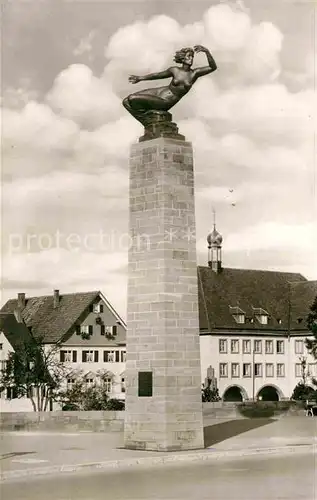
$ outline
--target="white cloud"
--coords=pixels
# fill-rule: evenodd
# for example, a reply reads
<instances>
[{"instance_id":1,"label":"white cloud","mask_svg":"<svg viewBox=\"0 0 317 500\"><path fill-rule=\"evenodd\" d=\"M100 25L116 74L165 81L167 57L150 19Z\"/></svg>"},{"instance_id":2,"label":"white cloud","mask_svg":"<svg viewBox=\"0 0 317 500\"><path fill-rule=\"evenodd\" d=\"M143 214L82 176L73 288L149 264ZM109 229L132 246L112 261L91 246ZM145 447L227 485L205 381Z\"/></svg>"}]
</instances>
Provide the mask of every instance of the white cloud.
<instances>
[{"instance_id":1,"label":"white cloud","mask_svg":"<svg viewBox=\"0 0 317 500\"><path fill-rule=\"evenodd\" d=\"M52 88L47 97L47 102L64 117L69 118L83 126L96 127L106 122L113 120L123 113L123 109L119 97L115 94L109 81L95 77L90 68L82 64L73 64L59 74L56 78Z\"/></svg>"},{"instance_id":2,"label":"white cloud","mask_svg":"<svg viewBox=\"0 0 317 500\"><path fill-rule=\"evenodd\" d=\"M51 150L49 149L61 150L70 148L75 137L78 132L78 128L74 122L56 115L49 106L34 101L30 101L20 110L12 110L4 107L2 114L2 133L3 147L9 149L20 146L22 146L27 149L34 148L40 150Z\"/></svg>"},{"instance_id":3,"label":"white cloud","mask_svg":"<svg viewBox=\"0 0 317 500\"><path fill-rule=\"evenodd\" d=\"M86 196L121 196L127 190L128 184L128 178L126 172L114 165L108 165L98 174L64 172L60 170L55 171L45 176L20 180L4 185L3 190L4 200L9 204L11 199L17 207L32 206L32 200L48 205L52 204L56 207L56 195L60 200L64 195L66 199L75 199L83 194Z\"/></svg>"},{"instance_id":4,"label":"white cloud","mask_svg":"<svg viewBox=\"0 0 317 500\"><path fill-rule=\"evenodd\" d=\"M219 49L229 51L238 51L244 47L248 39L251 28L251 18L244 12L234 11L229 5L220 4L210 8L205 14L203 20L205 31L205 37L211 42L215 42L211 45Z\"/></svg>"},{"instance_id":5,"label":"white cloud","mask_svg":"<svg viewBox=\"0 0 317 500\"><path fill-rule=\"evenodd\" d=\"M223 130L225 126L226 132L232 131L247 134L257 140L269 140L273 142L294 144L294 142L299 143L307 138L307 134L312 133L313 127L314 104L316 98L313 89L291 94L283 84L269 84L235 88L225 91L221 91L214 86L208 87L208 82L198 82L188 102L190 109L190 114L205 120L215 122L220 121Z\"/></svg>"},{"instance_id":6,"label":"white cloud","mask_svg":"<svg viewBox=\"0 0 317 500\"><path fill-rule=\"evenodd\" d=\"M278 223L273 221L249 227L245 230L240 230L239 233L233 233L229 234L226 240L226 247L228 251L239 248L241 250L245 249L248 250L278 248L283 247L292 249L301 252L305 252L308 248L313 250L316 240L316 224L309 223L300 225L289 225Z\"/></svg>"},{"instance_id":7,"label":"white cloud","mask_svg":"<svg viewBox=\"0 0 317 500\"><path fill-rule=\"evenodd\" d=\"M88 35L81 39L79 43L75 48L72 53L76 56L79 56L88 53L91 57L92 45L93 40L96 36L96 32L97 31L93 30L88 33Z\"/></svg>"},{"instance_id":8,"label":"white cloud","mask_svg":"<svg viewBox=\"0 0 317 500\"><path fill-rule=\"evenodd\" d=\"M125 318L126 298L119 293L126 284L126 279L124 271L127 264L127 252L106 253L101 257L92 252L76 252L58 248L54 248L49 250L35 253L23 254L7 254L3 261L3 278L15 282L19 282L19 291L28 290L28 283L37 282L42 284L41 293L51 293L54 288L59 288L61 293L74 292L74 281L76 291L99 290L103 291L120 314ZM34 291L28 291L33 295ZM12 290L9 296L12 297Z\"/></svg>"},{"instance_id":9,"label":"white cloud","mask_svg":"<svg viewBox=\"0 0 317 500\"><path fill-rule=\"evenodd\" d=\"M75 151L76 155L81 162L85 157L85 161L93 164L92 159L94 160L101 155L103 159L105 155L121 159L127 159L128 157L130 144L137 140L138 136L143 132L140 124L135 119L133 122L129 116L124 116L115 121L106 123L99 128L92 131L81 131L78 143L76 144Z\"/></svg>"}]
</instances>

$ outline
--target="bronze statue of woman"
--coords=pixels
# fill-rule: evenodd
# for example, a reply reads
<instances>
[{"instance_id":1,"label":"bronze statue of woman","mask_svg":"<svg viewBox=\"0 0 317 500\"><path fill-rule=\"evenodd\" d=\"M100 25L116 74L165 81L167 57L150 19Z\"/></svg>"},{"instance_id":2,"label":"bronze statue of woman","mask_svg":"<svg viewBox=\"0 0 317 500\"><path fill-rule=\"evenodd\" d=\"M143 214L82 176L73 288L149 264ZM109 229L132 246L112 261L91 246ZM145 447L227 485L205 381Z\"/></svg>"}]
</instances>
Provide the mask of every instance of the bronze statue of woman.
<instances>
[{"instance_id":1,"label":"bronze statue of woman","mask_svg":"<svg viewBox=\"0 0 317 500\"><path fill-rule=\"evenodd\" d=\"M132 84L147 80L154 80L166 78L171 78L170 84L165 86L141 90L126 97L123 101L123 105L130 113L135 118L143 124L146 113L150 111L167 111L175 105L188 92L199 77L209 74L218 68L213 57L208 49L200 45L196 45L194 49L190 48L183 48L175 53L174 61L182 66L174 66L163 71L142 76L130 75L129 80ZM192 69L195 52L203 52L206 54L208 65L203 67Z\"/></svg>"}]
</instances>

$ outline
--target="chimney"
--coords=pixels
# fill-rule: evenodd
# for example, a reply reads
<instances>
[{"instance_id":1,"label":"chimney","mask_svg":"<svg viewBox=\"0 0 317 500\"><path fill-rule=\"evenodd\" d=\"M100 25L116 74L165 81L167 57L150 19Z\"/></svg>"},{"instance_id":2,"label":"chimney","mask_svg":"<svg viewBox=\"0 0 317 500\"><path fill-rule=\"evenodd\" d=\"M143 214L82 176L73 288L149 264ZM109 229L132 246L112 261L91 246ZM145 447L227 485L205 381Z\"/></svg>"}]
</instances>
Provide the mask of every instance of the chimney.
<instances>
[{"instance_id":1,"label":"chimney","mask_svg":"<svg viewBox=\"0 0 317 500\"><path fill-rule=\"evenodd\" d=\"M18 293L18 309L22 310L23 309L25 308L25 293Z\"/></svg>"},{"instance_id":2,"label":"chimney","mask_svg":"<svg viewBox=\"0 0 317 500\"><path fill-rule=\"evenodd\" d=\"M58 288L57 290L54 290L54 309L58 307L59 305L60 297Z\"/></svg>"}]
</instances>

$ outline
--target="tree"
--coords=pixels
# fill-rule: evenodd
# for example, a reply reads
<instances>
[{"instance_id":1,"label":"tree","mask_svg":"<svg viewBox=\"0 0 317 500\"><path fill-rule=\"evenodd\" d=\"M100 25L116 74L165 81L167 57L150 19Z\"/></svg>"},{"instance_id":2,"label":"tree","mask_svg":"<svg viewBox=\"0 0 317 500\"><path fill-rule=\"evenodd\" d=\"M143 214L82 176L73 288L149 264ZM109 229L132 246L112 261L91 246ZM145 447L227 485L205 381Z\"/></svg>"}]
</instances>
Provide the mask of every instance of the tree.
<instances>
[{"instance_id":1,"label":"tree","mask_svg":"<svg viewBox=\"0 0 317 500\"><path fill-rule=\"evenodd\" d=\"M305 401L308 400L317 400L317 382L313 377L311 380L311 385L307 385L307 379L310 375L307 370L307 362L306 357L300 357L301 367L301 375L302 379L295 387L292 394L291 399L298 401L299 400Z\"/></svg>"},{"instance_id":2,"label":"tree","mask_svg":"<svg viewBox=\"0 0 317 500\"><path fill-rule=\"evenodd\" d=\"M202 402L216 402L220 400L219 392L217 387L213 387L211 386L212 382L212 379L208 378L207 379L207 384L206 386L202 388Z\"/></svg>"},{"instance_id":3,"label":"tree","mask_svg":"<svg viewBox=\"0 0 317 500\"><path fill-rule=\"evenodd\" d=\"M302 382L299 382L295 387L292 394L291 399L295 400L296 401L317 400L317 390L316 390L312 387L307 385Z\"/></svg>"},{"instance_id":4,"label":"tree","mask_svg":"<svg viewBox=\"0 0 317 500\"><path fill-rule=\"evenodd\" d=\"M68 411L87 411L124 410L124 402L116 399L110 399L106 387L102 382L103 378L107 378L107 372L97 374L98 378L101 383L96 382L91 386L87 387L87 384L83 376L77 376L72 386L60 391L57 398L61 405L63 410Z\"/></svg>"},{"instance_id":5,"label":"tree","mask_svg":"<svg viewBox=\"0 0 317 500\"><path fill-rule=\"evenodd\" d=\"M61 363L57 361L57 354L61 345L57 342L52 348L44 345L41 338L34 338L31 334L28 340L24 340L17 345L14 352L10 352L4 368L0 373L0 391L7 389L12 390L17 398L27 397L31 402L34 411L46 411L50 401L54 399L55 394L62 381L66 376L66 367Z\"/></svg>"},{"instance_id":6,"label":"tree","mask_svg":"<svg viewBox=\"0 0 317 500\"><path fill-rule=\"evenodd\" d=\"M316 296L313 303L310 308L310 311L307 317L307 326L314 338L311 339L307 338L306 341L306 347L307 349L314 358L317 359L317 296Z\"/></svg>"}]
</instances>

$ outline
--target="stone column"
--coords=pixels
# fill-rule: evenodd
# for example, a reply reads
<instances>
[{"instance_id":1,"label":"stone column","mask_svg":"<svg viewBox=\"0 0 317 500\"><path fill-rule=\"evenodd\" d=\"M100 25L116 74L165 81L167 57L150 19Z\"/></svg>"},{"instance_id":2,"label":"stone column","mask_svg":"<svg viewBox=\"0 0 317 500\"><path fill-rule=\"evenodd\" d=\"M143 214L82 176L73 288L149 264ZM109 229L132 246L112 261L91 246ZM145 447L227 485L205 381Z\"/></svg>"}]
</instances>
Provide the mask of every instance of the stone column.
<instances>
[{"instance_id":1,"label":"stone column","mask_svg":"<svg viewBox=\"0 0 317 500\"><path fill-rule=\"evenodd\" d=\"M159 137L132 145L130 161L130 225L131 245L129 254L128 303L127 329L126 396L124 443L126 448L165 451L199 449L204 447L201 388L196 250L193 160L192 144L180 139Z\"/></svg>"}]
</instances>

